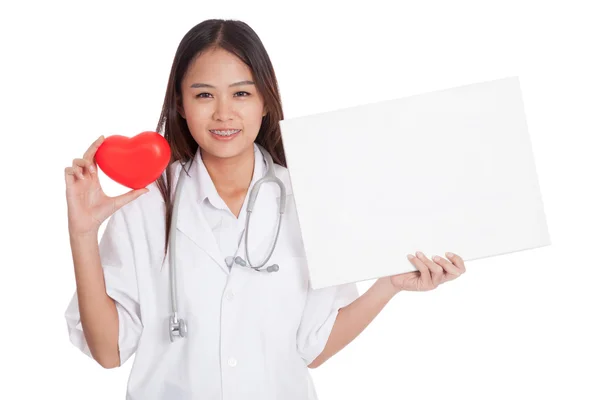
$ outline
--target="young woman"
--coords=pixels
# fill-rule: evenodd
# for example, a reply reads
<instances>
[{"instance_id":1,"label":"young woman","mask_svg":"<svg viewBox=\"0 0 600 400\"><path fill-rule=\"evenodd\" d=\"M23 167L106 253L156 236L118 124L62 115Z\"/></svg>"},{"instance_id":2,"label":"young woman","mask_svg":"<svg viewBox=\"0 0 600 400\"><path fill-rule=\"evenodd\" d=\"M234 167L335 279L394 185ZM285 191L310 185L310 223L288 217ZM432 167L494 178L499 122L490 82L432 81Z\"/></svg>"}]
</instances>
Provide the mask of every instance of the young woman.
<instances>
[{"instance_id":1,"label":"young woman","mask_svg":"<svg viewBox=\"0 0 600 400\"><path fill-rule=\"evenodd\" d=\"M96 140L82 157L65 170L70 238L77 288L66 314L71 342L106 368L118 367L136 353L127 390L127 399L287 399L317 399L308 369L321 365L359 335L395 294L402 290L430 290L466 271L461 257L447 253L448 259L409 256L418 271L379 279L360 297L355 283L314 290L309 285L307 266L278 124L284 118L277 83L269 57L256 33L241 21L206 20L187 32L176 52L157 131L162 132L172 148L172 162L159 180L145 189L135 190L114 198L106 197L99 184L94 156L103 139ZM262 184L251 215L246 210L255 184L266 175L278 177L287 193L271 181ZM101 241L97 241L99 226L110 217ZM287 201L281 220L278 213L281 199ZM273 236L280 225L279 236L273 249ZM265 265L260 264L274 248Z\"/></svg>"}]
</instances>

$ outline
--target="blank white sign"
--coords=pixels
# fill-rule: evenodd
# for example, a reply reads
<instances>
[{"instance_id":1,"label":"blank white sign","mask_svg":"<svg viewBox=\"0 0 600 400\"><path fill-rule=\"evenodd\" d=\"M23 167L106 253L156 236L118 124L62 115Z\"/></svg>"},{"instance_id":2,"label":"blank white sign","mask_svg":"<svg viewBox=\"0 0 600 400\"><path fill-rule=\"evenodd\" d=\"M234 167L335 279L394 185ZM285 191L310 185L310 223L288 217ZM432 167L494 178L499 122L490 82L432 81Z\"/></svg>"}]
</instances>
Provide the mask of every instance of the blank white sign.
<instances>
[{"instance_id":1,"label":"blank white sign","mask_svg":"<svg viewBox=\"0 0 600 400\"><path fill-rule=\"evenodd\" d=\"M551 245L526 121L518 76L397 99L280 121L283 139L313 289L377 278L417 270L405 256L420 250L429 258L449 251L458 254L466 261Z\"/></svg>"}]
</instances>

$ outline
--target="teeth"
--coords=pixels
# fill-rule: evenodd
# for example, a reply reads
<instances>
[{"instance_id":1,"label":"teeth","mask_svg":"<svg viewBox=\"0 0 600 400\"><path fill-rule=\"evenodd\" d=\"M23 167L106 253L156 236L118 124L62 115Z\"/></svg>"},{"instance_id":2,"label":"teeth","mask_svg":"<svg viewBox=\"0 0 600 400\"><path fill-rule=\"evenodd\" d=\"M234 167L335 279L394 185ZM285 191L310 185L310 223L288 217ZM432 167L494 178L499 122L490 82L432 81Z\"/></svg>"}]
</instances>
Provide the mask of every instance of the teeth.
<instances>
[{"instance_id":1,"label":"teeth","mask_svg":"<svg viewBox=\"0 0 600 400\"><path fill-rule=\"evenodd\" d=\"M211 130L209 131L220 136L230 136L240 131L241 130Z\"/></svg>"}]
</instances>

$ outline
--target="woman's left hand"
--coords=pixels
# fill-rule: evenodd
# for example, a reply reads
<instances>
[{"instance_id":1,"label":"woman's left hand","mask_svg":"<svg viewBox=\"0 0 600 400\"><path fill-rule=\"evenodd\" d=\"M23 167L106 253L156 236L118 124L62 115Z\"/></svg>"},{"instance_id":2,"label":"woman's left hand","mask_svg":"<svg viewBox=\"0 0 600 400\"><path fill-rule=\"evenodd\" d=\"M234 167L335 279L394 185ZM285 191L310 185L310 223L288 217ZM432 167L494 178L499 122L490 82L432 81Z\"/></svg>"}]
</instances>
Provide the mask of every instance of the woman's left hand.
<instances>
[{"instance_id":1,"label":"woman's left hand","mask_svg":"<svg viewBox=\"0 0 600 400\"><path fill-rule=\"evenodd\" d=\"M432 260L428 259L423 253L417 252L417 258L411 254L407 256L409 259L418 270L391 276L389 278L391 283L395 290L399 291L403 290L414 291L428 291L437 288L438 285L457 278L466 271L464 261L457 255L446 252L447 259L435 255Z\"/></svg>"}]
</instances>

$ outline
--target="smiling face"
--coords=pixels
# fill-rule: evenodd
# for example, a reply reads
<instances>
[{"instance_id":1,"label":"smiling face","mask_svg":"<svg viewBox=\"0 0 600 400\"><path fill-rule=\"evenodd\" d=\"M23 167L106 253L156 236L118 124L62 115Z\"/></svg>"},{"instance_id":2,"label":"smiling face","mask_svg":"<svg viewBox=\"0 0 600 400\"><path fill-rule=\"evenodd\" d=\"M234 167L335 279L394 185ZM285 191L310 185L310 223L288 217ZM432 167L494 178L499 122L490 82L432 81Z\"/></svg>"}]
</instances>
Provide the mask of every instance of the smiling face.
<instances>
[{"instance_id":1,"label":"smiling face","mask_svg":"<svg viewBox=\"0 0 600 400\"><path fill-rule=\"evenodd\" d=\"M183 79L181 90L182 94L179 112L186 121L192 136L202 149L204 154L219 158L229 158L238 156L246 152L253 152L253 144L260 130L262 119L266 114L264 102L254 83L251 69L236 56L218 47L203 53L193 61Z\"/></svg>"}]
</instances>

